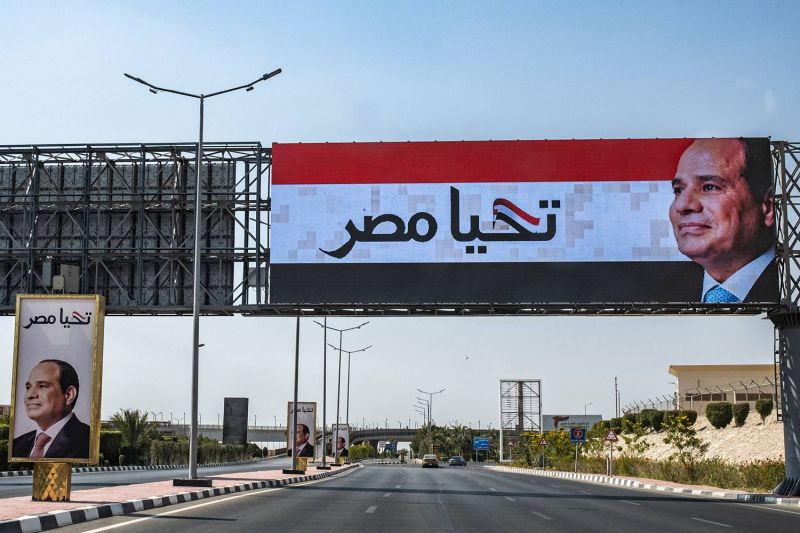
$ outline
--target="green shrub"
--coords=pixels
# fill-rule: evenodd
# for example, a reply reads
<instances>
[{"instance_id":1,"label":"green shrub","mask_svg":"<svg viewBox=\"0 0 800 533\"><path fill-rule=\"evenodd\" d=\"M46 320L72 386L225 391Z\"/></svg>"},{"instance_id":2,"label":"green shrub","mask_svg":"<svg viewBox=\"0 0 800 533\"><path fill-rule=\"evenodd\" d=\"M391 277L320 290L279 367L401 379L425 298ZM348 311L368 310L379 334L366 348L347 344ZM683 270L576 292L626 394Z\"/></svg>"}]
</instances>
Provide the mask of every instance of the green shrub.
<instances>
[{"instance_id":1,"label":"green shrub","mask_svg":"<svg viewBox=\"0 0 800 533\"><path fill-rule=\"evenodd\" d=\"M370 444L366 443L362 443L350 446L348 457L350 461L356 461L375 456L375 451Z\"/></svg>"},{"instance_id":2,"label":"green shrub","mask_svg":"<svg viewBox=\"0 0 800 533\"><path fill-rule=\"evenodd\" d=\"M677 416L685 416L688 420L688 425L695 425L698 415L697 411L691 410L681 410L675 412Z\"/></svg>"},{"instance_id":3,"label":"green shrub","mask_svg":"<svg viewBox=\"0 0 800 533\"><path fill-rule=\"evenodd\" d=\"M4 471L8 469L8 440L0 440L0 470Z\"/></svg>"},{"instance_id":4,"label":"green shrub","mask_svg":"<svg viewBox=\"0 0 800 533\"><path fill-rule=\"evenodd\" d=\"M607 420L602 420L597 422L592 426L591 431L599 431L603 430L607 431L611 426L610 427L610 422Z\"/></svg>"},{"instance_id":5,"label":"green shrub","mask_svg":"<svg viewBox=\"0 0 800 533\"><path fill-rule=\"evenodd\" d=\"M653 409L645 409L638 413L637 418L637 422L641 424L643 428L652 428L652 418L654 414L659 411Z\"/></svg>"},{"instance_id":6,"label":"green shrub","mask_svg":"<svg viewBox=\"0 0 800 533\"><path fill-rule=\"evenodd\" d=\"M715 428L720 429L729 425L733 417L732 403L728 402L712 402L706 405L705 414L709 421Z\"/></svg>"},{"instance_id":7,"label":"green shrub","mask_svg":"<svg viewBox=\"0 0 800 533\"><path fill-rule=\"evenodd\" d=\"M762 419L762 423L764 423L767 416L771 415L773 408L773 403L772 399L768 398L756 400L755 409L758 413Z\"/></svg>"},{"instance_id":8,"label":"green shrub","mask_svg":"<svg viewBox=\"0 0 800 533\"><path fill-rule=\"evenodd\" d=\"M7 424L0 423L0 440L8 440L9 434L9 425Z\"/></svg>"},{"instance_id":9,"label":"green shrub","mask_svg":"<svg viewBox=\"0 0 800 533\"><path fill-rule=\"evenodd\" d=\"M744 425L749 414L750 406L748 402L744 402L742 403L738 403L733 406L733 416L735 424L738 428Z\"/></svg>"},{"instance_id":10,"label":"green shrub","mask_svg":"<svg viewBox=\"0 0 800 533\"><path fill-rule=\"evenodd\" d=\"M631 431L633 427L637 422L637 413L627 413L623 415L622 427L623 425L623 432L627 432Z\"/></svg>"},{"instance_id":11,"label":"green shrub","mask_svg":"<svg viewBox=\"0 0 800 533\"><path fill-rule=\"evenodd\" d=\"M620 417L615 417L610 419L610 427L614 429L617 434L618 432L618 434L622 432L622 418Z\"/></svg>"},{"instance_id":12,"label":"green shrub","mask_svg":"<svg viewBox=\"0 0 800 533\"><path fill-rule=\"evenodd\" d=\"M670 418L676 416L678 412L679 411L673 410L666 410L668 411L664 411L664 416L663 425L668 425Z\"/></svg>"},{"instance_id":13,"label":"green shrub","mask_svg":"<svg viewBox=\"0 0 800 533\"><path fill-rule=\"evenodd\" d=\"M100 435L100 454L105 458L110 458L117 457L121 454L122 448L122 434L120 431L106 430L101 430Z\"/></svg>"},{"instance_id":14,"label":"green shrub","mask_svg":"<svg viewBox=\"0 0 800 533\"><path fill-rule=\"evenodd\" d=\"M660 432L664 426L665 412L663 411L657 411L652 414L651 420L651 425L652 429L656 432Z\"/></svg>"}]
</instances>

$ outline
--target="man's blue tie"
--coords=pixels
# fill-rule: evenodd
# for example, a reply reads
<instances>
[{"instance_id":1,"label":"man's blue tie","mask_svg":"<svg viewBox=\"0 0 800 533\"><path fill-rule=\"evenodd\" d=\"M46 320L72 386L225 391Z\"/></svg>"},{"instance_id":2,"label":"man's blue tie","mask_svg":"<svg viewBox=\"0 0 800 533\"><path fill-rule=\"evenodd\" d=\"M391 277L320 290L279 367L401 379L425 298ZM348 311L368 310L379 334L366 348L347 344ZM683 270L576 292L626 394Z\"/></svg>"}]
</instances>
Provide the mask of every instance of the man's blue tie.
<instances>
[{"instance_id":1,"label":"man's blue tie","mask_svg":"<svg viewBox=\"0 0 800 533\"><path fill-rule=\"evenodd\" d=\"M718 285L707 291L703 299L703 303L736 303L741 302L739 298L727 290Z\"/></svg>"}]
</instances>

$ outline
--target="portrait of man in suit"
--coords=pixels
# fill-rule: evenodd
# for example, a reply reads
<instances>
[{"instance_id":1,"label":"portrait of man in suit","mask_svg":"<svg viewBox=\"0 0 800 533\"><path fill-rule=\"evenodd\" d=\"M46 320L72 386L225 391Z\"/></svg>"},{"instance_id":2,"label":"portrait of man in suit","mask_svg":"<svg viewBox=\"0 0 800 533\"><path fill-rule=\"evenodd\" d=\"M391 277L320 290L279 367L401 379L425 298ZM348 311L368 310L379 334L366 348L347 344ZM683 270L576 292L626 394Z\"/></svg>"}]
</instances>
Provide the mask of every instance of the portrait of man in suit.
<instances>
[{"instance_id":1,"label":"portrait of man in suit","mask_svg":"<svg viewBox=\"0 0 800 533\"><path fill-rule=\"evenodd\" d=\"M697 139L682 153L672 184L674 197L669 210L669 217L679 251L704 269L702 284L698 281L694 297L705 303L774 302L778 297L778 275L775 263L775 216L772 193L769 139Z\"/></svg>"},{"instance_id":2,"label":"portrait of man in suit","mask_svg":"<svg viewBox=\"0 0 800 533\"><path fill-rule=\"evenodd\" d=\"M298 457L313 457L314 448L312 444L308 442L310 437L310 431L308 426L304 424L298 423L296 427L296 436L295 449Z\"/></svg>"},{"instance_id":3,"label":"portrait of man in suit","mask_svg":"<svg viewBox=\"0 0 800 533\"><path fill-rule=\"evenodd\" d=\"M342 457L348 457L349 454L344 437L337 437L337 447L336 452L337 456Z\"/></svg>"},{"instance_id":4,"label":"portrait of man in suit","mask_svg":"<svg viewBox=\"0 0 800 533\"><path fill-rule=\"evenodd\" d=\"M90 427L79 420L73 411L80 389L78 375L73 366L66 362L58 359L46 359L39 362L31 371L25 384L24 404L27 417L38 425L36 429L13 438L13 457L48 458L89 458Z\"/></svg>"}]
</instances>

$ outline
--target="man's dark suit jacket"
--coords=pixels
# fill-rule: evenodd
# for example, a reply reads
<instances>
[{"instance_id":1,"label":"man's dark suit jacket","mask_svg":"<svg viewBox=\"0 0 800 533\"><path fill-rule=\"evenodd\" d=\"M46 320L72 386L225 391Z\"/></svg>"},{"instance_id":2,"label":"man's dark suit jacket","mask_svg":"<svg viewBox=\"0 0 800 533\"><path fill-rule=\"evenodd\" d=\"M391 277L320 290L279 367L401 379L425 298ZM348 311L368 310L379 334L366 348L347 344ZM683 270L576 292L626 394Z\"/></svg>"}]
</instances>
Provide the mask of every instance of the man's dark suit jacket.
<instances>
[{"instance_id":1,"label":"man's dark suit jacket","mask_svg":"<svg viewBox=\"0 0 800 533\"><path fill-rule=\"evenodd\" d=\"M298 457L313 457L313 448L307 441L306 444L301 448L299 454L298 452ZM290 456L292 455L293 451L292 449L287 450L287 455Z\"/></svg>"},{"instance_id":2,"label":"man's dark suit jacket","mask_svg":"<svg viewBox=\"0 0 800 533\"><path fill-rule=\"evenodd\" d=\"M349 453L347 448L344 448L338 451L338 456L343 457L348 457Z\"/></svg>"},{"instance_id":3,"label":"man's dark suit jacket","mask_svg":"<svg viewBox=\"0 0 800 533\"><path fill-rule=\"evenodd\" d=\"M69 420L53 440L44 456L51 458L89 458L89 441L90 427L82 422L73 414ZM13 439L13 457L29 457L33 449L37 431L33 430Z\"/></svg>"}]
</instances>

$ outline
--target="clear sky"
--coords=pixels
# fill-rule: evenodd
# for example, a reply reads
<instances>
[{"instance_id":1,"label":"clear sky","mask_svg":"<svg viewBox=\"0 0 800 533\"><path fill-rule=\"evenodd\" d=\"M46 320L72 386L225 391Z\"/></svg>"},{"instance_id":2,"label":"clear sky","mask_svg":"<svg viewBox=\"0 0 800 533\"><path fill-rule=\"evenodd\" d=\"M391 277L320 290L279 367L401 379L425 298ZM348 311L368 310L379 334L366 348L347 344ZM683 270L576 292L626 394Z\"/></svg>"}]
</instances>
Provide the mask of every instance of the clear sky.
<instances>
[{"instance_id":1,"label":"clear sky","mask_svg":"<svg viewBox=\"0 0 800 533\"><path fill-rule=\"evenodd\" d=\"M763 136L798 141L797 70L793 60L800 48L800 14L795 2L375 2L15 2L0 0L0 66L0 144L196 141L197 103L164 93L155 96L122 76L125 71L157 84L195 92L209 92L251 80L280 66L284 73L249 92L218 97L206 105L206 140L274 142L733 136ZM413 408L417 388L446 391L435 399L434 416L438 422L497 423L500 378L542 378L546 413L590 412L610 416L614 406L613 377L620 376L623 403L672 391L669 364L771 363L774 336L770 322L760 317L494 318L376 318L359 332L345 334L344 349L374 348L353 356L351 421L394 425L422 420ZM204 422L215 422L225 396L249 396L251 418L262 424L284 419L293 376L294 319L213 317L201 321L200 411ZM109 317L106 324L103 417L121 408L138 408L180 418L189 410L191 319ZM321 401L322 333L310 319L302 320L300 397L304 401ZM10 401L13 319L0 316L0 403ZM330 319L329 324L342 329L360 323L358 319ZM335 379L329 382L329 422L335 409ZM328 374L335 377L335 353Z\"/></svg>"}]
</instances>

